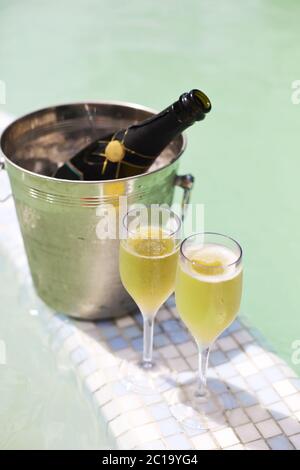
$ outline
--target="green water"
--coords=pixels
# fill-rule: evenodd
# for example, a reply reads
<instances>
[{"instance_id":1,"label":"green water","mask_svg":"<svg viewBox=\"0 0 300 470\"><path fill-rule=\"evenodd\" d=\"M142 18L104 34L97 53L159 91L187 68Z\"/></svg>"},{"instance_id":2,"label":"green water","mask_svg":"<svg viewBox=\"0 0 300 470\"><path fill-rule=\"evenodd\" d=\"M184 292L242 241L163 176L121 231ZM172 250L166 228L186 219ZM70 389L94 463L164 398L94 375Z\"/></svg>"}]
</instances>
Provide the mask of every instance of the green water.
<instances>
[{"instance_id":1,"label":"green water","mask_svg":"<svg viewBox=\"0 0 300 470\"><path fill-rule=\"evenodd\" d=\"M63 0L59 1L21 0L0 0L0 78L7 83L7 103L2 109L18 115L49 104L87 99L119 99L142 103L158 109L168 104L182 92L196 86L204 89L212 99L213 110L205 122L189 131L189 146L180 169L194 173L197 179L192 201L205 204L206 229L230 234L239 239L245 250L245 292L242 310L286 359L290 361L292 341L300 339L298 294L300 287L299 212L300 188L299 181L300 159L298 154L299 140L300 106L291 103L291 82L300 78L299 46L300 42L300 4L298 0L279 1L273 0L229 0L221 2L216 0L128 0Z\"/></svg>"}]
</instances>

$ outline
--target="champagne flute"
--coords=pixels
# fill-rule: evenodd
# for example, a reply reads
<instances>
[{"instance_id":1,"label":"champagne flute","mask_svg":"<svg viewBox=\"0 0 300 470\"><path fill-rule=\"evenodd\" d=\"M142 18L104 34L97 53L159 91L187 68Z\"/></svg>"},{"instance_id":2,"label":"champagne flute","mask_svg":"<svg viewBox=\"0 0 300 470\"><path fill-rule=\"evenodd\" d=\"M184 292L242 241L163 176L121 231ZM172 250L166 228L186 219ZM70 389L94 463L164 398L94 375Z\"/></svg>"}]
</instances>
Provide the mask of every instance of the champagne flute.
<instances>
[{"instance_id":1,"label":"champagne flute","mask_svg":"<svg viewBox=\"0 0 300 470\"><path fill-rule=\"evenodd\" d=\"M173 398L172 411L176 418L185 425L197 429L206 429L223 414L224 406L219 397L211 393L207 387L207 368L210 349L216 339L234 320L239 310L242 291L242 248L235 240L222 234L207 232L193 235L186 238L181 244L175 291L176 304L179 314L196 341L199 352L199 367L196 391L190 383L180 388L176 399Z\"/></svg>"},{"instance_id":2,"label":"champagne flute","mask_svg":"<svg viewBox=\"0 0 300 470\"><path fill-rule=\"evenodd\" d=\"M154 367L153 358L153 333L155 317L159 309L174 290L179 250L181 222L179 217L172 211L164 206L153 205L140 207L131 210L124 216L124 225L126 232L126 238L120 242L120 254L119 259L121 280L125 288L137 304L143 317L143 355L139 370L145 371ZM135 370L128 379L132 389L141 393L153 393L154 389L153 377L146 376Z\"/></svg>"}]
</instances>

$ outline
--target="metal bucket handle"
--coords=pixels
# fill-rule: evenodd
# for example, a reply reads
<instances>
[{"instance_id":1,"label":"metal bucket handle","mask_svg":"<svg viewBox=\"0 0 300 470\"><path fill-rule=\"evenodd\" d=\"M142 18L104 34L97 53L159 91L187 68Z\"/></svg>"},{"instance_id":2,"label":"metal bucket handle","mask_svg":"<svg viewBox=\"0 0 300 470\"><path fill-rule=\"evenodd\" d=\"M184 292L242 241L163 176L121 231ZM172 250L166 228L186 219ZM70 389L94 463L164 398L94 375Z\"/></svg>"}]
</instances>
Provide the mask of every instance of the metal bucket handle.
<instances>
[{"instance_id":1,"label":"metal bucket handle","mask_svg":"<svg viewBox=\"0 0 300 470\"><path fill-rule=\"evenodd\" d=\"M3 158L2 159L0 155L0 172L5 169L5 164ZM0 203L3 203L7 201L12 195L11 193L9 194L5 197L1 199L0 197Z\"/></svg>"},{"instance_id":2,"label":"metal bucket handle","mask_svg":"<svg viewBox=\"0 0 300 470\"><path fill-rule=\"evenodd\" d=\"M186 216L187 210L187 206L189 203L191 195L191 193L194 183L195 177L191 174L187 174L183 175L177 175L175 181L175 186L177 186L183 189L183 195L181 203L181 216L182 222L183 222Z\"/></svg>"}]
</instances>

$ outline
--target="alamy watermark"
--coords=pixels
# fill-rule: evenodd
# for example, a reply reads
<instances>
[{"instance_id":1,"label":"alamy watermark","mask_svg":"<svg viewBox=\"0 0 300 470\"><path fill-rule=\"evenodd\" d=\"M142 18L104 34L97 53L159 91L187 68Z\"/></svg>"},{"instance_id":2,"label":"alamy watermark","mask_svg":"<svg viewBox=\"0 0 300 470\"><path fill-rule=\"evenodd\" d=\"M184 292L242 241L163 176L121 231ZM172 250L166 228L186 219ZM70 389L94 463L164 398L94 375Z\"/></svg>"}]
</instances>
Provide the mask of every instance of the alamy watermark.
<instances>
[{"instance_id":1,"label":"alamy watermark","mask_svg":"<svg viewBox=\"0 0 300 470\"><path fill-rule=\"evenodd\" d=\"M128 198L125 196L120 196L118 200L118 204L104 204L97 207L96 213L99 220L96 226L96 234L97 238L102 240L109 239L113 240L120 239L126 239L128 235L124 222L126 214L130 211L132 219L131 223L140 226L164 226L171 222L172 217L176 215L178 219L186 222L180 226L182 239L186 233L190 235L197 232L203 232L204 224L204 204L174 204L170 206L166 204L154 204L150 205L138 204L128 205ZM148 234L152 239L152 234ZM186 217L187 213L190 216Z\"/></svg>"},{"instance_id":2,"label":"alamy watermark","mask_svg":"<svg viewBox=\"0 0 300 470\"><path fill-rule=\"evenodd\" d=\"M291 99L292 104L296 104L294 105L300 104L300 80L294 80L291 85L292 90Z\"/></svg>"},{"instance_id":3,"label":"alamy watermark","mask_svg":"<svg viewBox=\"0 0 300 470\"><path fill-rule=\"evenodd\" d=\"M293 341L291 345L291 349L293 350L291 357L291 362L295 365L299 365L300 363L300 339L297 339Z\"/></svg>"},{"instance_id":4,"label":"alamy watermark","mask_svg":"<svg viewBox=\"0 0 300 470\"><path fill-rule=\"evenodd\" d=\"M5 105L6 103L6 85L4 81L2 80L0 80L0 105Z\"/></svg>"}]
</instances>

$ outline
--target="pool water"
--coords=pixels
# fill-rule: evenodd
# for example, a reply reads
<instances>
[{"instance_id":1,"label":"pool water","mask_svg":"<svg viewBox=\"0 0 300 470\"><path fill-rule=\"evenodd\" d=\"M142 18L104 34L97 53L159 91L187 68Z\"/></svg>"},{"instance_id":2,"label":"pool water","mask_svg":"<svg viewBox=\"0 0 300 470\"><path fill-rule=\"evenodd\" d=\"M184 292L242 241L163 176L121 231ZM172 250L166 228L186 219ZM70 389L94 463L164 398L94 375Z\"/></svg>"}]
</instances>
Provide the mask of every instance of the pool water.
<instances>
[{"instance_id":1,"label":"pool water","mask_svg":"<svg viewBox=\"0 0 300 470\"><path fill-rule=\"evenodd\" d=\"M0 251L0 380L0 449L96 449L107 448L104 425L102 425L87 398L79 389L75 379L75 375L68 360L63 354L57 355L53 350L53 340L38 312L29 308L30 304L26 287L16 281L17 275L4 253Z\"/></svg>"},{"instance_id":2,"label":"pool water","mask_svg":"<svg viewBox=\"0 0 300 470\"><path fill-rule=\"evenodd\" d=\"M213 110L206 120L188 131L189 145L181 168L181 172L191 172L197 177L192 202L205 204L205 229L231 235L241 242L244 249L245 283L242 311L275 347L280 354L299 372L300 365L292 362L292 343L300 337L299 319L300 257L298 242L300 225L299 142L300 105L292 104L292 83L300 78L299 46L300 42L300 4L298 0L252 0L220 2L216 0L166 0L132 0L128 3L121 0L65 0L59 3L51 2L0 0L0 79L6 82L6 103L1 109L18 115L51 104L78 100L119 99L142 103L158 109L167 105L184 91L196 87L202 88L212 100Z\"/></svg>"}]
</instances>

